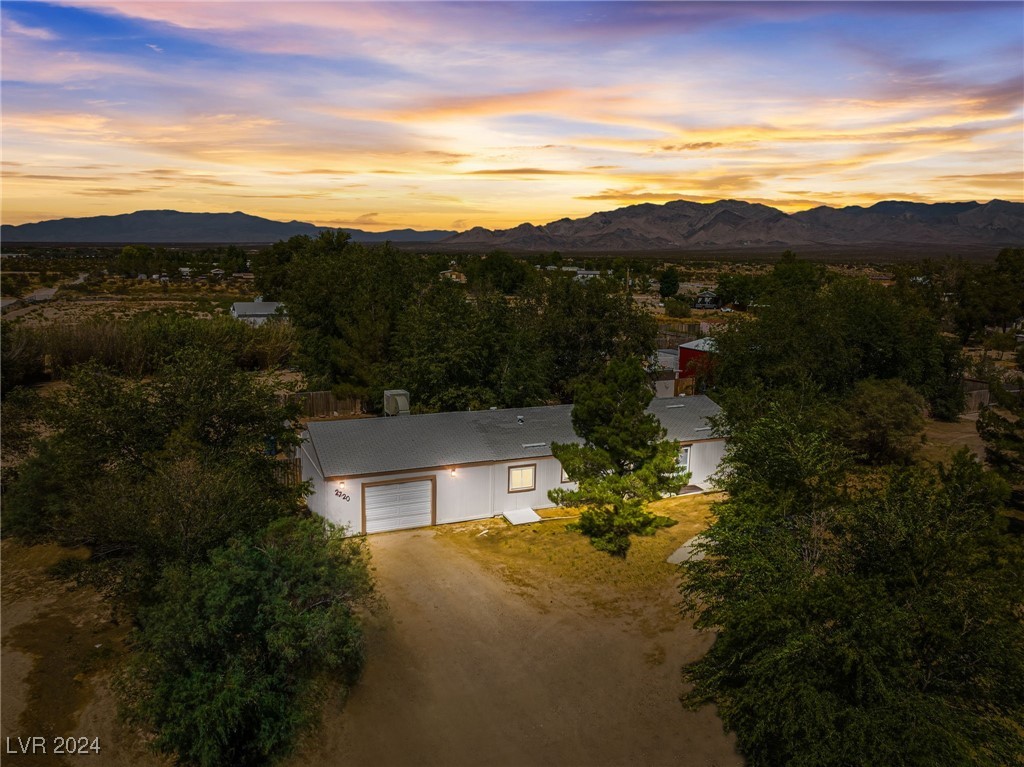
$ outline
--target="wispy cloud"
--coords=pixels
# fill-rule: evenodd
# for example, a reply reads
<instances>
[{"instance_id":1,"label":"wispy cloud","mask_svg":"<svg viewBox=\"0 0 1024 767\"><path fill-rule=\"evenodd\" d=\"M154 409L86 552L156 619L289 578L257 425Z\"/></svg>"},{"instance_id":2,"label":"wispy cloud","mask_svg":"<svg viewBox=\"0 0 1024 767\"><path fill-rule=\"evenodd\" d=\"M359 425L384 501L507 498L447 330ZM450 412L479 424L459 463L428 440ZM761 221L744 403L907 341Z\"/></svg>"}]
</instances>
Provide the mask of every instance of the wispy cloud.
<instances>
[{"instance_id":1,"label":"wispy cloud","mask_svg":"<svg viewBox=\"0 0 1024 767\"><path fill-rule=\"evenodd\" d=\"M2 24L2 30L4 37L20 37L29 38L34 40L51 41L57 39L57 35L50 30L44 27L37 27L24 25L11 18L4 16Z\"/></svg>"}]
</instances>

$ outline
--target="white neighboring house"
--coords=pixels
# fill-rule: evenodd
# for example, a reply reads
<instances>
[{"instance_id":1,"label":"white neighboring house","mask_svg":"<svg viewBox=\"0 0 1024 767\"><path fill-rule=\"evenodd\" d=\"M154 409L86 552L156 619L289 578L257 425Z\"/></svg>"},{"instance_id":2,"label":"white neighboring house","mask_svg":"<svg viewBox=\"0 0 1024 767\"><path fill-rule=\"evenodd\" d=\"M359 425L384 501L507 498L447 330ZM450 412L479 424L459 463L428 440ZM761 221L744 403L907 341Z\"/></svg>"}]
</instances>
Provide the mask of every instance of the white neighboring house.
<instances>
[{"instance_id":1,"label":"white neighboring house","mask_svg":"<svg viewBox=\"0 0 1024 767\"><path fill-rule=\"evenodd\" d=\"M278 320L286 316L282 303L276 302L254 301L256 302L237 302L232 304L230 312L232 317L254 326L259 326L270 320Z\"/></svg>"},{"instance_id":2,"label":"white neighboring house","mask_svg":"<svg viewBox=\"0 0 1024 767\"><path fill-rule=\"evenodd\" d=\"M300 452L302 480L312 482L313 494L306 500L311 509L335 524L347 527L350 534L371 533L488 518L520 510L552 507L547 491L560 486L574 488L551 453L551 443L579 442L571 423L572 405L414 415L383 418L308 422ZM680 468L692 471L691 484L706 488L724 453L725 439L713 437L706 419L720 410L707 396L655 398L648 408L667 430L667 437L680 443Z\"/></svg>"}]
</instances>

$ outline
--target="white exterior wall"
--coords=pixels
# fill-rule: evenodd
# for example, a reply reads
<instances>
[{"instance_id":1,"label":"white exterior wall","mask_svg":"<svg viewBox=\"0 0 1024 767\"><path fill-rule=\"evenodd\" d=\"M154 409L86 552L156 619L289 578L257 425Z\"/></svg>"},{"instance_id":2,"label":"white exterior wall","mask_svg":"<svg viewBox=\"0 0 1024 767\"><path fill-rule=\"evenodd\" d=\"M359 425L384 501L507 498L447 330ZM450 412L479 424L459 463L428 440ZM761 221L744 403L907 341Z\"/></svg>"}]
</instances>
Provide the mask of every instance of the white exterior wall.
<instances>
[{"instance_id":1,"label":"white exterior wall","mask_svg":"<svg viewBox=\"0 0 1024 767\"><path fill-rule=\"evenodd\" d=\"M575 489L575 483L561 484L561 465L554 457L547 457L526 459L495 464L491 467L493 475L493 492L492 496L494 516L510 511L529 508L547 508L554 505L547 496L547 491L560 486ZM535 464L535 490L512 493L508 493L508 476L510 467Z\"/></svg>"},{"instance_id":2,"label":"white exterior wall","mask_svg":"<svg viewBox=\"0 0 1024 767\"><path fill-rule=\"evenodd\" d=\"M702 442L692 443L690 454L689 468L691 475L690 483L710 490L710 478L717 470L725 451L725 439L719 439Z\"/></svg>"},{"instance_id":3,"label":"white exterior wall","mask_svg":"<svg viewBox=\"0 0 1024 767\"><path fill-rule=\"evenodd\" d=\"M501 463L457 467L453 477L450 468L407 472L345 479L321 478L308 452L308 442L300 451L303 479L312 481L313 494L306 499L311 510L337 525L347 527L351 534L362 533L362 509L364 485L422 478L433 478L435 491L435 520L438 525L498 516L507 511L526 508L542 508L553 506L546 492L555 487L575 488L573 483L561 484L561 465L551 457ZM508 467L536 463L535 491L508 493Z\"/></svg>"},{"instance_id":4,"label":"white exterior wall","mask_svg":"<svg viewBox=\"0 0 1024 767\"><path fill-rule=\"evenodd\" d=\"M303 480L312 480L313 494L306 499L310 509L337 525L347 527L350 534L362 533L363 485L421 478L433 478L435 493L435 523L442 524L486 518L525 508L546 508L554 506L547 495L548 490L558 487L575 490L575 483L561 483L561 465L551 456L498 463L457 467L453 478L450 468L396 473L341 480L322 478L308 452L312 447L306 442L300 450ZM692 443L690 457L691 483L710 490L709 478L717 469L725 449L725 439ZM534 491L508 493L508 471L509 467L536 464Z\"/></svg>"},{"instance_id":5,"label":"white exterior wall","mask_svg":"<svg viewBox=\"0 0 1024 767\"><path fill-rule=\"evenodd\" d=\"M490 465L480 465L456 468L456 477L452 477L450 469L437 472L436 489L436 522L439 524L471 520L494 516L495 513L488 502L490 490Z\"/></svg>"}]
</instances>

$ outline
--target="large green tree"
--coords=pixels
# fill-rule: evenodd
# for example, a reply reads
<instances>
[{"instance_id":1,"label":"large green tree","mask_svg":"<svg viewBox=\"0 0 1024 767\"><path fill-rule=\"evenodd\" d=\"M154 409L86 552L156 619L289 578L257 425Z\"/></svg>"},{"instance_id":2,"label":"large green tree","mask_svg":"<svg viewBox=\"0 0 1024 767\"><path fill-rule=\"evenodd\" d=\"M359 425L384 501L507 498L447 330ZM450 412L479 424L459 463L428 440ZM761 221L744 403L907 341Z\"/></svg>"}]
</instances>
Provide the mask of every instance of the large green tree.
<instances>
[{"instance_id":1,"label":"large green tree","mask_svg":"<svg viewBox=\"0 0 1024 767\"><path fill-rule=\"evenodd\" d=\"M1004 478L1011 487L1010 506L1019 522L1024 522L1024 393L1024 374L1018 372L1012 388L1000 381L991 381L990 388L993 398L992 405L983 409L977 421L977 429L985 445L986 460L996 473Z\"/></svg>"},{"instance_id":2,"label":"large green tree","mask_svg":"<svg viewBox=\"0 0 1024 767\"><path fill-rule=\"evenodd\" d=\"M278 517L295 512L303 488L279 483L274 451L297 443L296 431L286 423L294 411L280 404L271 386L235 368L229 360L187 349L149 381L127 381L94 364L73 371L67 387L43 410L49 433L36 454L25 462L4 500L5 530L71 545L86 545L95 553L90 565L113 568L104 580L131 599L141 599L162 565L174 562L194 563L237 534L250 534Z\"/></svg>"},{"instance_id":3,"label":"large green tree","mask_svg":"<svg viewBox=\"0 0 1024 767\"><path fill-rule=\"evenodd\" d=\"M537 336L538 347L550 356L551 366L548 376L548 388L553 398L565 402L573 402L576 384L583 379L600 374L609 360L616 358L648 359L655 353L657 325L653 317L634 302L626 290L607 280L576 281L569 275L553 274L527 293L526 300L534 304L538 319Z\"/></svg>"},{"instance_id":4,"label":"large green tree","mask_svg":"<svg viewBox=\"0 0 1024 767\"><path fill-rule=\"evenodd\" d=\"M388 383L385 374L397 321L400 315L430 279L438 279L426 261L418 255L398 250L388 244L369 246L351 243L347 234L330 230L314 238L295 238L271 251L254 266L259 283L273 288L275 293L286 305L290 320L297 329L300 341L299 363L313 386L334 387L340 394L379 399Z\"/></svg>"},{"instance_id":5,"label":"large green tree","mask_svg":"<svg viewBox=\"0 0 1024 767\"><path fill-rule=\"evenodd\" d=\"M778 278L783 286L771 292L768 305L759 308L756 319L732 322L716 336L715 375L718 388L749 390L760 387L771 391L788 388L812 387L828 398L845 397L861 379L901 379L926 398L934 416L953 419L962 408L962 360L957 347L941 335L939 321L920 303L901 300L899 294L865 279L839 278L819 285L813 273L805 274L795 265L788 266L794 273Z\"/></svg>"},{"instance_id":6,"label":"large green tree","mask_svg":"<svg viewBox=\"0 0 1024 767\"><path fill-rule=\"evenodd\" d=\"M577 526L597 548L617 556L626 556L633 535L649 535L672 521L649 512L647 504L679 489L689 479L678 468L678 446L665 438L665 431L655 416L645 411L654 394L647 373L637 360L616 360L609 362L600 376L579 384L571 420L582 444L552 444L552 451L571 480L577 483L577 490L557 488L548 492L551 500L560 505L582 508Z\"/></svg>"},{"instance_id":7,"label":"large green tree","mask_svg":"<svg viewBox=\"0 0 1024 767\"><path fill-rule=\"evenodd\" d=\"M154 745L190 766L266 765L289 753L299 733L316 723L324 695L355 682L363 663L362 633L354 611L368 601L373 589L364 547L317 517L301 519L293 517L278 520L250 538L241 538L210 553L209 562L189 568L178 565L166 569L157 585L153 605L141 611L132 658L121 677L121 687L135 721L155 731Z\"/></svg>"},{"instance_id":8,"label":"large green tree","mask_svg":"<svg viewBox=\"0 0 1024 767\"><path fill-rule=\"evenodd\" d=\"M679 273L674 267L668 267L659 274L659 293L664 300L677 294L680 286Z\"/></svg>"},{"instance_id":9,"label":"large green tree","mask_svg":"<svg viewBox=\"0 0 1024 767\"><path fill-rule=\"evenodd\" d=\"M920 444L920 438L924 428L926 403L923 397L909 385L898 379L883 381L871 378L860 381L836 408L833 429L839 439L865 461L872 464L905 463L911 460Z\"/></svg>"},{"instance_id":10,"label":"large green tree","mask_svg":"<svg viewBox=\"0 0 1024 767\"><path fill-rule=\"evenodd\" d=\"M293 407L282 405L272 387L204 348L183 349L150 380L124 380L95 363L72 370L66 387L43 409L47 432L4 496L4 533L89 548L88 559L74 559L77 575L99 587L122 617L137 626L122 690L130 710L155 733L155 745L187 765L268 764L289 751L298 733L316 718L322 694L333 684L351 684L361 665L360 630L355 611L371 590L361 540L344 538L319 518L305 519L300 501L306 486L283 480L275 451L296 445Z\"/></svg>"},{"instance_id":11,"label":"large green tree","mask_svg":"<svg viewBox=\"0 0 1024 767\"><path fill-rule=\"evenodd\" d=\"M849 481L850 459L844 448L797 410L773 406L731 438L719 479L728 497L714 506L714 523L704 534L703 559L684 564L683 594L699 628L717 633L710 653L684 670L692 686L684 700L691 707L714 702L726 728L736 732L741 750L752 766L913 765L941 767L949 764L1004 765L1019 763L1024 741L1019 725L1024 715L1024 568L1021 540L1003 534L996 514L1006 489L963 450L949 469L920 467L884 471L875 482Z\"/></svg>"},{"instance_id":12,"label":"large green tree","mask_svg":"<svg viewBox=\"0 0 1024 767\"><path fill-rule=\"evenodd\" d=\"M448 280L437 280L421 293L399 318L395 334L389 380L411 392L413 408L430 412L485 408L493 406L513 407L543 404L547 395L547 376L550 369L550 356L537 342L537 317L534 305L524 302L512 302L499 293L489 292L470 296L464 287Z\"/></svg>"}]
</instances>

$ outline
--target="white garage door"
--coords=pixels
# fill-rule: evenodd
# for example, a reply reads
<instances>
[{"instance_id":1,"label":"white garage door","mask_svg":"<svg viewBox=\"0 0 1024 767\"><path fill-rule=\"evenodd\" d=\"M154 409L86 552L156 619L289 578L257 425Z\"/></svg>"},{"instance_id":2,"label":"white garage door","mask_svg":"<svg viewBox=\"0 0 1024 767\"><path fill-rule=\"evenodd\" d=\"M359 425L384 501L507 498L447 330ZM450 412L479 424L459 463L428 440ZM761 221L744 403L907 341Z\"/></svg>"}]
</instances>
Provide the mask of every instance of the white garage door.
<instances>
[{"instance_id":1,"label":"white garage door","mask_svg":"<svg viewBox=\"0 0 1024 767\"><path fill-rule=\"evenodd\" d=\"M373 486L364 488L364 499L366 534L432 525L432 482L428 479Z\"/></svg>"}]
</instances>

